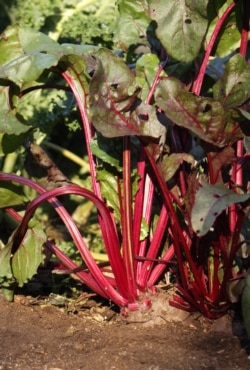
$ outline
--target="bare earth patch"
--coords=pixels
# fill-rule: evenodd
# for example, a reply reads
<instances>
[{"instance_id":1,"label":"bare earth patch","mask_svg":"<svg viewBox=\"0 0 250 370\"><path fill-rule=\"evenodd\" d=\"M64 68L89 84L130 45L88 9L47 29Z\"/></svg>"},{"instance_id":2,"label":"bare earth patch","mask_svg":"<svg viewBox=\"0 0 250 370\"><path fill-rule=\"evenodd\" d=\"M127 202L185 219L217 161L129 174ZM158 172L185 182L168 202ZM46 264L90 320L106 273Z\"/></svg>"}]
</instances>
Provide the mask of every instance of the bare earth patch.
<instances>
[{"instance_id":1,"label":"bare earth patch","mask_svg":"<svg viewBox=\"0 0 250 370\"><path fill-rule=\"evenodd\" d=\"M1 339L0 354L0 370L14 369L31 370L76 370L80 369L123 370L131 369L136 370L148 370L207 369L214 370L225 369L229 370L238 369L250 369L250 360L241 342L241 338L232 335L232 318L228 315L212 323L198 315L189 315L178 310L167 309L165 304L160 303L158 308L150 310L146 314L138 312L125 319L108 307L94 302L87 308L81 310L65 308L60 308L51 304L36 304L33 298L18 295L13 303L6 302L0 295L0 335Z\"/></svg>"}]
</instances>

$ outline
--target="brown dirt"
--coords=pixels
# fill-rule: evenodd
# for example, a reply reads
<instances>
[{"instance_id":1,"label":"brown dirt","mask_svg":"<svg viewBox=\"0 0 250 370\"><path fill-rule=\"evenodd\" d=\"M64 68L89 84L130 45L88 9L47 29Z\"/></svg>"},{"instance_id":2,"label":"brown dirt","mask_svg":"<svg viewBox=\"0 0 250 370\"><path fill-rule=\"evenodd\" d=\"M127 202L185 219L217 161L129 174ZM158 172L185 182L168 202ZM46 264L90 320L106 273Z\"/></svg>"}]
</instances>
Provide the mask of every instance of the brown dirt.
<instances>
[{"instance_id":1,"label":"brown dirt","mask_svg":"<svg viewBox=\"0 0 250 370\"><path fill-rule=\"evenodd\" d=\"M119 370L149 370L206 369L213 370L226 369L250 369L250 360L241 337L232 336L232 320L229 314L214 322L205 319L198 315L189 315L179 310L169 309L164 301L165 293L161 293L164 300L160 299L157 309L152 309L146 313L138 312L124 319L112 308L99 303L86 293L74 303L61 304L61 308L52 304L59 296L51 295L45 299L37 299L23 295L17 295L13 303L7 302L0 294L0 370L14 369L31 370L78 370L82 369L91 370L97 369L106 370L114 369ZM242 329L238 321L238 328L238 332Z\"/></svg>"}]
</instances>

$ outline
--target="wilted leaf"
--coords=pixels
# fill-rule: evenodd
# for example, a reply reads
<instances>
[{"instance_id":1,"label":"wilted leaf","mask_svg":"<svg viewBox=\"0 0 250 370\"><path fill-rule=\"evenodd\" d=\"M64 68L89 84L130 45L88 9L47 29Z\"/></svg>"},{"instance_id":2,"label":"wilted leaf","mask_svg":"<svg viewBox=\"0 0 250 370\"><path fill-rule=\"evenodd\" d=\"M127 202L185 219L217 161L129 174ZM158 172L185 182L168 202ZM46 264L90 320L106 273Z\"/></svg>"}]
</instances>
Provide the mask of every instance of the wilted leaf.
<instances>
[{"instance_id":1,"label":"wilted leaf","mask_svg":"<svg viewBox=\"0 0 250 370\"><path fill-rule=\"evenodd\" d=\"M240 130L235 128L236 125L230 116L231 111L225 111L221 103L215 99L195 95L185 90L180 81L173 78L167 78L159 83L156 88L155 97L156 103L165 113L168 118L178 125L187 128L200 138L205 141L221 147L234 142L243 136Z\"/></svg>"},{"instance_id":2,"label":"wilted leaf","mask_svg":"<svg viewBox=\"0 0 250 370\"><path fill-rule=\"evenodd\" d=\"M22 241L17 250L14 254L12 260L12 268L13 274L19 286L22 287L28 280L32 278L35 273L36 273L39 266L44 260L44 256L42 253L42 248L47 238L46 235L41 226L38 222L32 222L32 228L28 228L28 229Z\"/></svg>"},{"instance_id":3,"label":"wilted leaf","mask_svg":"<svg viewBox=\"0 0 250 370\"><path fill-rule=\"evenodd\" d=\"M148 0L150 17L157 22L157 26L156 33L167 52L170 56L179 61L183 61L187 62L195 59L200 51L207 28L208 21L207 18L207 6L208 0L199 1L187 0L177 0L173 1L159 0Z\"/></svg>"},{"instance_id":4,"label":"wilted leaf","mask_svg":"<svg viewBox=\"0 0 250 370\"><path fill-rule=\"evenodd\" d=\"M214 98L219 100L225 108L230 108L237 107L241 105L250 98L250 87L249 83L250 73L250 66L240 54L236 54L230 59L226 65L225 72L221 79L217 81L213 88Z\"/></svg>"},{"instance_id":5,"label":"wilted leaf","mask_svg":"<svg viewBox=\"0 0 250 370\"><path fill-rule=\"evenodd\" d=\"M214 224L215 220L221 213L224 210L231 205L236 203L240 203L245 201L249 199L250 194L237 194L232 191L226 187L223 183L218 183L215 185L211 185L205 182L200 186L200 187L196 194L194 206L192 210L191 219L193 229L198 236L202 236L206 234Z\"/></svg>"}]
</instances>

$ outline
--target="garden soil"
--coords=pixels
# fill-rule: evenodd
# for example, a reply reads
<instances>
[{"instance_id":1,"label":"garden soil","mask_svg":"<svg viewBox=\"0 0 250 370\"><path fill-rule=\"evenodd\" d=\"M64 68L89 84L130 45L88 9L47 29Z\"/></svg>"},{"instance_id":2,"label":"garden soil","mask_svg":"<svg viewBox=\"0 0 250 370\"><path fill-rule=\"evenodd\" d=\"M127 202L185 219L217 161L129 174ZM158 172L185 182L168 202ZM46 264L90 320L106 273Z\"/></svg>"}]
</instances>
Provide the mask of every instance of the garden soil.
<instances>
[{"instance_id":1,"label":"garden soil","mask_svg":"<svg viewBox=\"0 0 250 370\"><path fill-rule=\"evenodd\" d=\"M167 369L172 370L199 370L203 369L216 370L250 369L250 362L246 339L242 330L242 323L230 313L215 321L208 320L196 313L191 315L180 310L169 307L165 293L160 293L160 298L156 297L151 309L144 311L140 310L124 318L114 307L97 300L90 293L84 293L75 301L60 301L60 295L52 294L47 297L33 297L21 294L16 294L14 302L8 302L0 294L0 370L11 370L15 369L30 370L100 370L163 370Z\"/></svg>"}]
</instances>

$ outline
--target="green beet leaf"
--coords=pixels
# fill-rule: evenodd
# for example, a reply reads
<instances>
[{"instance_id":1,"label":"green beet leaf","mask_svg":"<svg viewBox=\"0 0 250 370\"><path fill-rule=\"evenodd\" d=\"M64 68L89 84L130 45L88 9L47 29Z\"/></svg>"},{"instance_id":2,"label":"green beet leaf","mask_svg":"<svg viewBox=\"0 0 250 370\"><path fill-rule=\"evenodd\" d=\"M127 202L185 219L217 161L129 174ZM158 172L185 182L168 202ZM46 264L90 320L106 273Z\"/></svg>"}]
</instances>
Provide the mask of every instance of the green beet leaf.
<instances>
[{"instance_id":1,"label":"green beet leaf","mask_svg":"<svg viewBox=\"0 0 250 370\"><path fill-rule=\"evenodd\" d=\"M18 205L24 204L27 199L24 194L21 186L15 185L11 183L3 182L1 182L0 189L0 208L12 207Z\"/></svg>"},{"instance_id":2,"label":"green beet leaf","mask_svg":"<svg viewBox=\"0 0 250 370\"><path fill-rule=\"evenodd\" d=\"M19 286L22 287L28 280L32 278L37 271L38 267L42 263L44 259L44 255L42 253L42 248L47 238L39 223L32 221L32 228L28 229L22 241L17 250L14 254L12 260L12 268L13 274Z\"/></svg>"},{"instance_id":3,"label":"green beet leaf","mask_svg":"<svg viewBox=\"0 0 250 370\"><path fill-rule=\"evenodd\" d=\"M220 80L213 86L214 98L219 100L225 108L230 108L237 107L241 105L250 98L250 86L249 82L250 72L250 66L240 54L236 54L229 60L226 66L225 72Z\"/></svg>"},{"instance_id":4,"label":"green beet leaf","mask_svg":"<svg viewBox=\"0 0 250 370\"><path fill-rule=\"evenodd\" d=\"M14 297L14 293L15 281L12 271L11 264L11 252L12 250L13 234L9 239L8 243L5 245L1 245L0 248L0 290L1 288L3 294L8 301L13 301Z\"/></svg>"},{"instance_id":5,"label":"green beet leaf","mask_svg":"<svg viewBox=\"0 0 250 370\"><path fill-rule=\"evenodd\" d=\"M119 16L116 25L114 33L114 42L118 44L123 50L128 50L129 46L142 43L147 44L146 37L147 39L146 31L148 26L150 22L150 19L145 11L144 2L140 0L122 0L118 2L119 12Z\"/></svg>"},{"instance_id":6,"label":"green beet leaf","mask_svg":"<svg viewBox=\"0 0 250 370\"><path fill-rule=\"evenodd\" d=\"M177 0L173 1L159 0L149 0L149 13L151 18L157 22L156 34L169 55L173 58L179 61L189 62L195 59L200 51L207 28L208 23L207 16L207 6L208 0L195 1L191 0Z\"/></svg>"},{"instance_id":7,"label":"green beet leaf","mask_svg":"<svg viewBox=\"0 0 250 370\"><path fill-rule=\"evenodd\" d=\"M239 47L241 34L240 31L239 23L241 20L242 3L239 1L236 2L235 11L231 12L228 16L226 20L223 24L220 31L220 37L217 38L215 45L213 49L213 55L215 55L222 58L228 56L232 52L233 52ZM209 42L216 26L219 20L228 7L234 1L230 0L209 0L207 10L209 22L205 43Z\"/></svg>"},{"instance_id":8,"label":"green beet leaf","mask_svg":"<svg viewBox=\"0 0 250 370\"><path fill-rule=\"evenodd\" d=\"M204 181L200 187L195 196L195 202L192 210L191 217L192 228L198 236L202 236L206 234L210 229L213 225L216 219L222 212L224 210L233 204L243 202L249 199L250 194L237 194L232 191L226 187L223 183L218 183L214 185L209 184Z\"/></svg>"},{"instance_id":9,"label":"green beet leaf","mask_svg":"<svg viewBox=\"0 0 250 370\"><path fill-rule=\"evenodd\" d=\"M123 168L122 167L122 144L116 141L115 139L111 141L111 140L104 137L100 135L98 135L93 138L90 145L92 153L103 162L107 163L111 166L115 168L118 172L122 172Z\"/></svg>"},{"instance_id":10,"label":"green beet leaf","mask_svg":"<svg viewBox=\"0 0 250 370\"><path fill-rule=\"evenodd\" d=\"M7 28L7 29L2 36L0 42L0 65L1 63L0 72L0 78L10 80L21 86L23 83L35 80L41 75L44 70L58 64L58 57L57 53L60 49L61 46L47 36L39 32L26 28L15 26Z\"/></svg>"}]
</instances>

